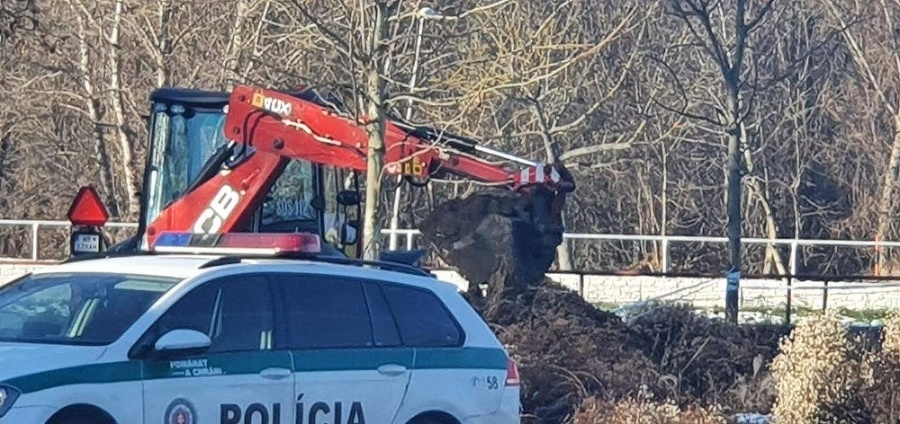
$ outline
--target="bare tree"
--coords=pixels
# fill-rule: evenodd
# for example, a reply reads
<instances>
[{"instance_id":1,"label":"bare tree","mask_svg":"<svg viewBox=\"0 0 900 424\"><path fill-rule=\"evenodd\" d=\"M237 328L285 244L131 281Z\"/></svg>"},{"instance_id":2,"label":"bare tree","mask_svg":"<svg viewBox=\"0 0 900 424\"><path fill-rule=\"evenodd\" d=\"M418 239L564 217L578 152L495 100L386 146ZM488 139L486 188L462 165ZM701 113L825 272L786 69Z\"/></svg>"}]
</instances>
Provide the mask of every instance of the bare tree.
<instances>
[{"instance_id":1,"label":"bare tree","mask_svg":"<svg viewBox=\"0 0 900 424\"><path fill-rule=\"evenodd\" d=\"M747 127L745 117L752 106L752 100L746 100L743 96L746 79L745 56L748 52L751 34L771 10L774 0L764 0L759 5L750 0L735 0L733 5L705 0L668 0L669 13L684 22L702 49L719 69L723 88L721 108L716 107L716 116L711 117L695 114L691 117L723 129L727 136L727 179L728 229L730 256L729 284L726 294L726 307L729 320L737 322L737 299L741 265L741 210L742 144L747 140ZM723 29L716 30L717 13ZM758 9L753 14L747 10L754 7ZM732 27L726 31L726 23ZM726 10L731 16L726 18Z\"/></svg>"},{"instance_id":2,"label":"bare tree","mask_svg":"<svg viewBox=\"0 0 900 424\"><path fill-rule=\"evenodd\" d=\"M900 83L900 42L896 36L900 17L900 2L884 0L843 2L839 6L832 0L822 0L828 15L841 30L841 34L861 77L867 81L875 97L889 118L893 133L890 144L890 152L882 176L881 191L877 205L878 221L874 236L877 242L896 234L890 234L895 203L896 181L900 165L900 97L895 87ZM879 246L876 250L876 274L885 267L886 257L885 253ZM856 26L850 23L856 21Z\"/></svg>"}]
</instances>

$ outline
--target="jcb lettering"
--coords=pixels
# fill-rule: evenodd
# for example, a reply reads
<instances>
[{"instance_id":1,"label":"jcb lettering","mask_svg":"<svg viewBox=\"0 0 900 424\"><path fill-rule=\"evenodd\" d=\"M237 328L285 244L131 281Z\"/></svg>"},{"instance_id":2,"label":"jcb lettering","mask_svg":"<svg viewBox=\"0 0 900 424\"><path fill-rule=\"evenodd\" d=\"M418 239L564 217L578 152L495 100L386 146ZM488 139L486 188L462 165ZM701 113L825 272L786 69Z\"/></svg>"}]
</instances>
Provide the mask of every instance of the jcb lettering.
<instances>
[{"instance_id":1,"label":"jcb lettering","mask_svg":"<svg viewBox=\"0 0 900 424\"><path fill-rule=\"evenodd\" d=\"M271 415L266 406L260 403L251 403L242 413L241 406L234 404L222 404L220 407L220 424L281 424L281 406L279 402L272 405Z\"/></svg>"},{"instance_id":2,"label":"jcb lettering","mask_svg":"<svg viewBox=\"0 0 900 424\"><path fill-rule=\"evenodd\" d=\"M226 183L214 197L209 205L200 215L193 227L194 233L215 233L219 231L224 222L232 213L240 201L240 194L228 185Z\"/></svg>"}]
</instances>

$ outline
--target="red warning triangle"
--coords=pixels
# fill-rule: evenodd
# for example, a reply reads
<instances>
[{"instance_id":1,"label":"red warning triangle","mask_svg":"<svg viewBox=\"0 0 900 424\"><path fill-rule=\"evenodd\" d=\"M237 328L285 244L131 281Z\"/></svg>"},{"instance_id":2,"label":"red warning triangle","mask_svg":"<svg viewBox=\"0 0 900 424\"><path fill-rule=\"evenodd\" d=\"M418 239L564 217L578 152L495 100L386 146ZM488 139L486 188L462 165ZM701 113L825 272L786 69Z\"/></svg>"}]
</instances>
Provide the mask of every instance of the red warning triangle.
<instances>
[{"instance_id":1,"label":"red warning triangle","mask_svg":"<svg viewBox=\"0 0 900 424\"><path fill-rule=\"evenodd\" d=\"M102 226L107 222L109 215L98 194L92 186L84 186L79 191L70 207L67 215L72 224L78 226Z\"/></svg>"}]
</instances>

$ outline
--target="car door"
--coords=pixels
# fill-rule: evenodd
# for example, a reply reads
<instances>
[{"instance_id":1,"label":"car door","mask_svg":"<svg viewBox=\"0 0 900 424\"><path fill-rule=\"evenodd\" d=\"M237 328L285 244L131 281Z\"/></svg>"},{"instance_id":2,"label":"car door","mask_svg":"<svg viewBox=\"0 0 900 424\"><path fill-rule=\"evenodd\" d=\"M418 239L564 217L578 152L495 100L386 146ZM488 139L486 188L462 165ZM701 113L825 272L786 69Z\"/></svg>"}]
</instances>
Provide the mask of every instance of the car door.
<instances>
[{"instance_id":1,"label":"car door","mask_svg":"<svg viewBox=\"0 0 900 424\"><path fill-rule=\"evenodd\" d=\"M376 285L357 279L346 277L297 273L280 275L275 278L285 304L288 343L293 357L295 388L297 399L296 422L302 424L325 423L343 424L376 423L392 423L406 392L414 357L414 349L402 347L398 331L388 309L386 300Z\"/></svg>"},{"instance_id":2,"label":"car door","mask_svg":"<svg viewBox=\"0 0 900 424\"><path fill-rule=\"evenodd\" d=\"M187 293L167 310L148 332L148 341L175 329L197 330L209 336L212 341L210 348L202 354L183 355L154 360L143 360L144 423L193 424L200 422L216 422L220 424L292 424L294 420L294 387L289 350L276 348L275 331L276 313L268 279L258 275L233 275L211 280Z\"/></svg>"}]
</instances>

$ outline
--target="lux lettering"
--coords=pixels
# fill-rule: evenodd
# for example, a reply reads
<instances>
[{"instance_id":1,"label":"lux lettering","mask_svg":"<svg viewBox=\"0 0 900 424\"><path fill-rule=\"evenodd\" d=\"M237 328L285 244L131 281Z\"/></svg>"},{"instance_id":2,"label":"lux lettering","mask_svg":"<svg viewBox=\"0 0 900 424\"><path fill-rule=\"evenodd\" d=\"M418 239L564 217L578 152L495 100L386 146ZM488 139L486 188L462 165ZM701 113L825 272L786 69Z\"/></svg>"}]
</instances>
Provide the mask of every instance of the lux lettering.
<instances>
[{"instance_id":1,"label":"lux lettering","mask_svg":"<svg viewBox=\"0 0 900 424\"><path fill-rule=\"evenodd\" d=\"M278 99L266 97L263 102L263 107L267 110L274 113L284 116L290 115L292 109L291 104L285 101Z\"/></svg>"}]
</instances>

